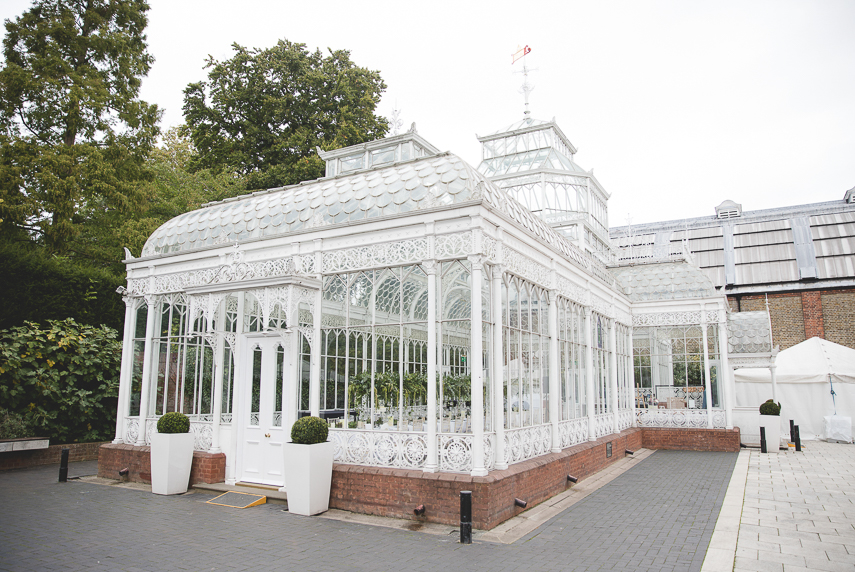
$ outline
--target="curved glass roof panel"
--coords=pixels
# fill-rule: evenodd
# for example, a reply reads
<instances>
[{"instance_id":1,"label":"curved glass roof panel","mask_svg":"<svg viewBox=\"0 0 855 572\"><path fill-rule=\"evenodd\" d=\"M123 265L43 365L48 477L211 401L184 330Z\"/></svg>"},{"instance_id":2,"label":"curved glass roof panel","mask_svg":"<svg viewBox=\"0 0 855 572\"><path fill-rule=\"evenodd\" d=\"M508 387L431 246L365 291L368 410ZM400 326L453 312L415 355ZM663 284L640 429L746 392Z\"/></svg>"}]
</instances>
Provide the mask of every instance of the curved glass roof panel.
<instances>
[{"instance_id":1,"label":"curved glass roof panel","mask_svg":"<svg viewBox=\"0 0 855 572\"><path fill-rule=\"evenodd\" d=\"M642 264L609 269L620 284L628 293L630 300L636 302L644 301L671 300L690 298L702 298L715 296L716 290L709 278L697 267L684 262Z\"/></svg>"},{"instance_id":2,"label":"curved glass roof panel","mask_svg":"<svg viewBox=\"0 0 855 572\"><path fill-rule=\"evenodd\" d=\"M390 215L443 205L464 202L476 197L478 183L488 184L477 171L453 154L444 154L354 174L316 180L285 188L260 191L241 197L207 205L200 209L183 214L165 223L149 237L142 251L142 256L180 252L218 244L234 243L306 229Z\"/></svg>"}]
</instances>

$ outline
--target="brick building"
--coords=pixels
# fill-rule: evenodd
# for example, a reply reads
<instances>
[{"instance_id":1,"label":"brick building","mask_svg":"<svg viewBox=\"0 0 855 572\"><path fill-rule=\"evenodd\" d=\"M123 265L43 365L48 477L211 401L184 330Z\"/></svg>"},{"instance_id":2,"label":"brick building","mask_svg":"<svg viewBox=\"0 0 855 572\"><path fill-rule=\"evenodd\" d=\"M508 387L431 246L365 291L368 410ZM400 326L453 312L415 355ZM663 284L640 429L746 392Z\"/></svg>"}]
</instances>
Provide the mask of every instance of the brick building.
<instances>
[{"instance_id":1,"label":"brick building","mask_svg":"<svg viewBox=\"0 0 855 572\"><path fill-rule=\"evenodd\" d=\"M842 200L744 212L742 206L727 200L717 207L713 216L610 228L610 236L619 253L617 259L638 258L638 253L679 253L685 245L697 264L719 289L724 288L732 312L765 310L768 298L774 343L785 349L815 336L855 349L855 194L855 187L846 192Z\"/></svg>"}]
</instances>

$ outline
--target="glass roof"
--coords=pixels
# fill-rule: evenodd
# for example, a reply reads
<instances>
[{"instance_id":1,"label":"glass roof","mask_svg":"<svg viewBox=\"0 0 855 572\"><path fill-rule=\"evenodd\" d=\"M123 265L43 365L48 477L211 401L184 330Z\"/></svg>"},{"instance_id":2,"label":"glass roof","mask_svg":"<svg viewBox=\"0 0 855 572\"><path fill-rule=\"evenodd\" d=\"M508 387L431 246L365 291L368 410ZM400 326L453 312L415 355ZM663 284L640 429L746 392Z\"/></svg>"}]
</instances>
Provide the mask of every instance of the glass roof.
<instances>
[{"instance_id":1,"label":"glass roof","mask_svg":"<svg viewBox=\"0 0 855 572\"><path fill-rule=\"evenodd\" d=\"M715 296L716 290L709 278L697 267L684 262L671 262L667 263L643 264L612 268L610 270L620 284L628 293L630 300L634 302L661 300L671 300L689 298L702 298Z\"/></svg>"},{"instance_id":2,"label":"glass roof","mask_svg":"<svg viewBox=\"0 0 855 572\"><path fill-rule=\"evenodd\" d=\"M585 171L568 158L551 148L543 148L538 150L519 153L484 160L479 167L479 171L488 177L492 177L542 169L549 169L585 173Z\"/></svg>"},{"instance_id":3,"label":"glass roof","mask_svg":"<svg viewBox=\"0 0 855 572\"><path fill-rule=\"evenodd\" d=\"M454 154L444 154L423 159L350 175L316 180L285 188L256 192L250 195L211 204L200 209L183 214L165 223L146 242L142 256L179 252L217 244L231 243L288 233L303 229L367 219L467 201L474 198L475 186L480 182L488 184L478 172Z\"/></svg>"},{"instance_id":4,"label":"glass roof","mask_svg":"<svg viewBox=\"0 0 855 572\"><path fill-rule=\"evenodd\" d=\"M728 332L728 352L732 354L749 353L763 353L772 351L772 340L768 313L764 311L729 313L727 326Z\"/></svg>"}]
</instances>

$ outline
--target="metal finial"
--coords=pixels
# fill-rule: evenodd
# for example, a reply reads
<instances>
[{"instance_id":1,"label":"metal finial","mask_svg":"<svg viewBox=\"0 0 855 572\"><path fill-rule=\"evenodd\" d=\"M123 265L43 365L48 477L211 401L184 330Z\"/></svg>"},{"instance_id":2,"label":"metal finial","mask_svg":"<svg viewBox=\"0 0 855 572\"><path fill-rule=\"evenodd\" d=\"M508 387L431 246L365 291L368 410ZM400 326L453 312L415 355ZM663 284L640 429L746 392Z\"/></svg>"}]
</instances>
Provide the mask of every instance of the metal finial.
<instances>
[{"instance_id":1,"label":"metal finial","mask_svg":"<svg viewBox=\"0 0 855 572\"><path fill-rule=\"evenodd\" d=\"M522 72L524 76L524 81L521 87L521 91L524 95L525 108L524 115L526 119L530 117L529 100L529 94L535 88L528 82L528 77L529 67L528 69L525 56L532 51L531 49L527 44L526 46L518 49L512 56L512 65L521 58L523 62L523 68Z\"/></svg>"}]
</instances>

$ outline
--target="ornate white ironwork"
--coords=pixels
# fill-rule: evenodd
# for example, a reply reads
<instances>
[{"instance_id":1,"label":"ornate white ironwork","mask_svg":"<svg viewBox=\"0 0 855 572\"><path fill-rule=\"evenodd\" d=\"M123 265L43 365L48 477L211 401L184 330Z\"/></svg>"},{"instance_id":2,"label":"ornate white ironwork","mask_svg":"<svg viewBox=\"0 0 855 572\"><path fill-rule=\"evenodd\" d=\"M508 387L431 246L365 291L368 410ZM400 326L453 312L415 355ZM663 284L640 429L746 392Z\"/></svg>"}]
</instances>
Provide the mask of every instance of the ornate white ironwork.
<instances>
[{"instance_id":1,"label":"ornate white ironwork","mask_svg":"<svg viewBox=\"0 0 855 572\"><path fill-rule=\"evenodd\" d=\"M418 263L428 257L428 242L426 237L381 244L374 244L323 253L323 273L335 273L344 271L397 265L405 263Z\"/></svg>"},{"instance_id":2,"label":"ornate white ironwork","mask_svg":"<svg viewBox=\"0 0 855 572\"><path fill-rule=\"evenodd\" d=\"M565 448L587 441L588 437L588 418L578 418L559 422L559 429L561 448Z\"/></svg>"},{"instance_id":3,"label":"ornate white ironwork","mask_svg":"<svg viewBox=\"0 0 855 572\"><path fill-rule=\"evenodd\" d=\"M438 434L439 444L439 467L441 471L452 472L469 472L472 467L472 434Z\"/></svg>"},{"instance_id":4,"label":"ornate white ironwork","mask_svg":"<svg viewBox=\"0 0 855 572\"><path fill-rule=\"evenodd\" d=\"M128 280L128 292L134 296L183 291L189 288L207 285L289 275L306 275L314 273L314 261L312 255L295 255L288 257L253 263L240 262L236 264L224 264L212 268L161 275L154 278L154 286L150 288L148 278L137 278Z\"/></svg>"},{"instance_id":5,"label":"ornate white ironwork","mask_svg":"<svg viewBox=\"0 0 855 572\"><path fill-rule=\"evenodd\" d=\"M437 259L452 258L456 258L473 254L473 241L471 232L435 236L435 255Z\"/></svg>"},{"instance_id":6,"label":"ornate white ironwork","mask_svg":"<svg viewBox=\"0 0 855 572\"><path fill-rule=\"evenodd\" d=\"M509 465L549 453L551 449L551 424L543 424L534 426L505 430L505 462Z\"/></svg>"},{"instance_id":7,"label":"ornate white ironwork","mask_svg":"<svg viewBox=\"0 0 855 572\"><path fill-rule=\"evenodd\" d=\"M346 430L330 429L330 439L334 444L334 460L339 463L399 468L423 468L427 457L427 446L426 435L422 433L364 430Z\"/></svg>"},{"instance_id":8,"label":"ornate white ironwork","mask_svg":"<svg viewBox=\"0 0 855 572\"><path fill-rule=\"evenodd\" d=\"M691 428L707 428L709 415L706 410L670 409L637 409L636 414L637 423L639 427ZM713 410L713 427L718 428L725 428L725 413L720 410Z\"/></svg>"},{"instance_id":9,"label":"ornate white ironwork","mask_svg":"<svg viewBox=\"0 0 855 572\"><path fill-rule=\"evenodd\" d=\"M134 417L127 417L125 421L125 425L124 442L128 444L135 444L139 436L139 419Z\"/></svg>"},{"instance_id":10,"label":"ornate white ironwork","mask_svg":"<svg viewBox=\"0 0 855 572\"><path fill-rule=\"evenodd\" d=\"M249 425L252 426L259 426L259 413L257 412L251 412L250 414Z\"/></svg>"},{"instance_id":11,"label":"ornate white ironwork","mask_svg":"<svg viewBox=\"0 0 855 572\"><path fill-rule=\"evenodd\" d=\"M503 258L503 262L508 270L539 285L547 288L551 288L550 279L550 269L528 257L504 245L502 246Z\"/></svg>"},{"instance_id":12,"label":"ornate white ironwork","mask_svg":"<svg viewBox=\"0 0 855 572\"><path fill-rule=\"evenodd\" d=\"M701 311L690 311L688 312L674 312L635 314L632 317L632 325L635 327L652 326L667 325L695 325L701 323Z\"/></svg>"},{"instance_id":13,"label":"ornate white ironwork","mask_svg":"<svg viewBox=\"0 0 855 572\"><path fill-rule=\"evenodd\" d=\"M583 286L576 284L570 280L559 275L557 278L557 289L561 295L582 305L590 305L590 294Z\"/></svg>"},{"instance_id":14,"label":"ornate white ironwork","mask_svg":"<svg viewBox=\"0 0 855 572\"><path fill-rule=\"evenodd\" d=\"M211 423L207 421L191 421L190 426L190 431L194 436L194 450L201 451L206 451L211 448L213 432Z\"/></svg>"},{"instance_id":15,"label":"ornate white ironwork","mask_svg":"<svg viewBox=\"0 0 855 572\"><path fill-rule=\"evenodd\" d=\"M483 436L484 461L484 465L487 470L491 470L495 468L495 457L494 453L495 449L495 433L488 433Z\"/></svg>"},{"instance_id":16,"label":"ornate white ironwork","mask_svg":"<svg viewBox=\"0 0 855 572\"><path fill-rule=\"evenodd\" d=\"M151 443L151 436L156 430L157 418L150 418L146 419L145 426L145 443L150 446Z\"/></svg>"},{"instance_id":17,"label":"ornate white ironwork","mask_svg":"<svg viewBox=\"0 0 855 572\"><path fill-rule=\"evenodd\" d=\"M221 416L220 420L221 424L228 424L232 423L233 416L232 413L222 413Z\"/></svg>"},{"instance_id":18,"label":"ornate white ironwork","mask_svg":"<svg viewBox=\"0 0 855 572\"><path fill-rule=\"evenodd\" d=\"M614 418L613 414L607 413L605 414L601 414L595 415L595 435L597 439L614 433Z\"/></svg>"},{"instance_id":19,"label":"ornate white ironwork","mask_svg":"<svg viewBox=\"0 0 855 572\"><path fill-rule=\"evenodd\" d=\"M630 428L632 425L632 410L627 409L623 410L620 410L618 414L618 426L620 431Z\"/></svg>"},{"instance_id":20,"label":"ornate white ironwork","mask_svg":"<svg viewBox=\"0 0 855 572\"><path fill-rule=\"evenodd\" d=\"M613 306L610 302L603 299L598 296L591 294L591 306L594 311L606 317L612 318L614 317Z\"/></svg>"}]
</instances>

